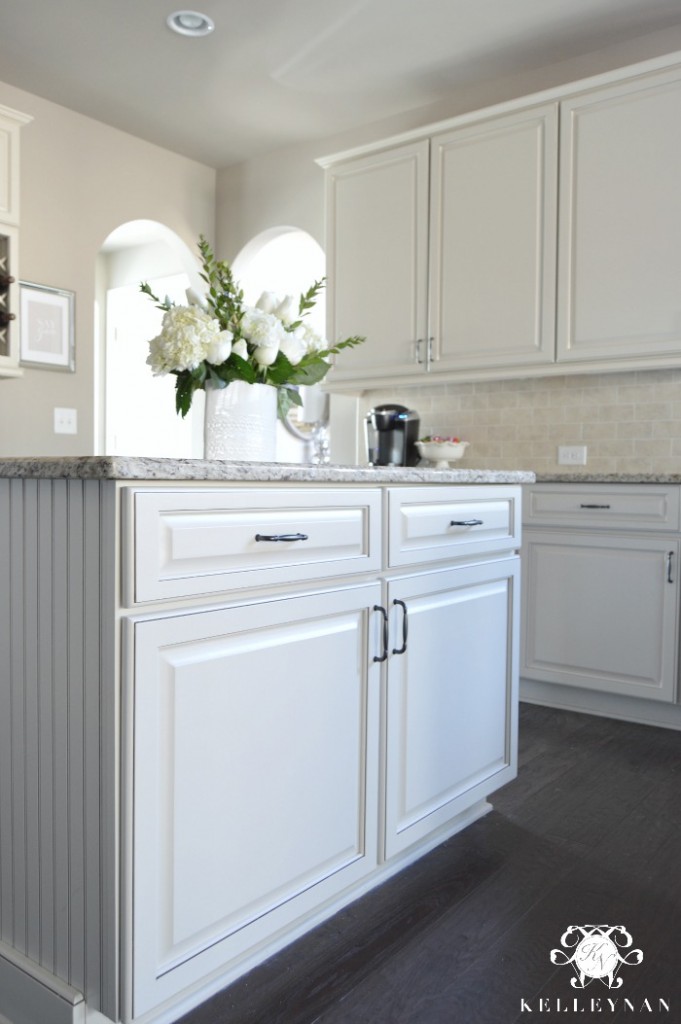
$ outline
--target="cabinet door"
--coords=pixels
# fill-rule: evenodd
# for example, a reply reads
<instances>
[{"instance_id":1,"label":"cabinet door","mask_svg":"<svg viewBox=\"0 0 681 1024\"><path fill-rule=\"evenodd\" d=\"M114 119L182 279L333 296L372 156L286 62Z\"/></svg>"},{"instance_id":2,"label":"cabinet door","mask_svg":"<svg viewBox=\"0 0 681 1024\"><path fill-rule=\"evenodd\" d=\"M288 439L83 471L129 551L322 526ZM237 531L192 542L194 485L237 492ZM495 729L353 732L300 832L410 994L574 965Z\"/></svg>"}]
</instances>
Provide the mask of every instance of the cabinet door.
<instances>
[{"instance_id":1,"label":"cabinet door","mask_svg":"<svg viewBox=\"0 0 681 1024\"><path fill-rule=\"evenodd\" d=\"M363 383L418 373L418 341L426 337L428 196L428 141L423 141L337 165L327 172L327 248L328 272L327 315L329 340L336 341L351 335L363 335L368 340L347 358L341 359L329 378L332 384L354 380ZM421 345L423 359L426 347Z\"/></svg>"},{"instance_id":2,"label":"cabinet door","mask_svg":"<svg viewBox=\"0 0 681 1024\"><path fill-rule=\"evenodd\" d=\"M527 530L523 544L524 576L522 676L526 678L663 701L674 700L676 672L679 543L671 538L577 532Z\"/></svg>"},{"instance_id":3,"label":"cabinet door","mask_svg":"<svg viewBox=\"0 0 681 1024\"><path fill-rule=\"evenodd\" d=\"M434 370L452 370L553 362L555 355L555 259L557 164L557 104L550 104L459 128L432 139L430 328L434 338Z\"/></svg>"},{"instance_id":4,"label":"cabinet door","mask_svg":"<svg viewBox=\"0 0 681 1024\"><path fill-rule=\"evenodd\" d=\"M517 763L517 649L518 559L514 557L478 565L431 572L390 583L389 598L395 639L388 664L386 701L385 854L388 858L439 829L515 776ZM405 603L408 626L405 652L400 655L403 608L396 601Z\"/></svg>"},{"instance_id":5,"label":"cabinet door","mask_svg":"<svg viewBox=\"0 0 681 1024\"><path fill-rule=\"evenodd\" d=\"M681 153L681 77L677 71L647 76L574 98L561 105L561 187L559 271L558 360L577 360L660 356L681 352Z\"/></svg>"},{"instance_id":6,"label":"cabinet door","mask_svg":"<svg viewBox=\"0 0 681 1024\"><path fill-rule=\"evenodd\" d=\"M338 592L139 621L134 626L134 872L127 897L133 902L132 1009L135 1017L217 969L225 970L251 951L370 872L377 862L377 835L379 667L372 659L379 647L378 618L372 610L381 593L378 583Z\"/></svg>"},{"instance_id":7,"label":"cabinet door","mask_svg":"<svg viewBox=\"0 0 681 1024\"><path fill-rule=\"evenodd\" d=\"M18 225L19 221L19 134L21 126L32 119L0 104L0 223L5 224Z\"/></svg>"}]
</instances>

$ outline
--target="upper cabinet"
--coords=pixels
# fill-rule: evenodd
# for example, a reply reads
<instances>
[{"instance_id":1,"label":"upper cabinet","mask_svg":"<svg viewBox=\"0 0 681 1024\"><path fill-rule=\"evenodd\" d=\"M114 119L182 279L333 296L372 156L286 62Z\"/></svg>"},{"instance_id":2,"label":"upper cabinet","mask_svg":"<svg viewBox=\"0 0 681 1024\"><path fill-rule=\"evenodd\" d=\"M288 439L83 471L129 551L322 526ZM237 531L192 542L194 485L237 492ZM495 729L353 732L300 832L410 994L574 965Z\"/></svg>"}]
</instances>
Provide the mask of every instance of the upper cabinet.
<instances>
[{"instance_id":1,"label":"upper cabinet","mask_svg":"<svg viewBox=\"0 0 681 1024\"><path fill-rule=\"evenodd\" d=\"M329 337L364 333L368 342L329 379L332 388L357 390L377 383L418 382L426 371L442 381L675 365L681 366L681 132L681 65L669 66L671 58L469 115L421 133L426 137L322 162L327 168L327 212Z\"/></svg>"},{"instance_id":2,"label":"upper cabinet","mask_svg":"<svg viewBox=\"0 0 681 1024\"><path fill-rule=\"evenodd\" d=\"M18 235L19 213L19 132L22 125L28 123L32 118L0 105L0 377L16 376L21 372L18 367L19 355L18 322L17 318L18 302Z\"/></svg>"},{"instance_id":3,"label":"upper cabinet","mask_svg":"<svg viewBox=\"0 0 681 1024\"><path fill-rule=\"evenodd\" d=\"M368 382L413 373L416 361L426 359L427 317L428 201L428 141L422 141L348 162L329 170L327 182L327 271L330 284L327 297L328 334L333 340L361 333L370 340L354 351L351 360L343 361L333 374L336 381L363 379Z\"/></svg>"},{"instance_id":4,"label":"upper cabinet","mask_svg":"<svg viewBox=\"0 0 681 1024\"><path fill-rule=\"evenodd\" d=\"M554 339L558 107L553 104L490 119L432 137L431 146L430 277L430 358L435 370L488 367L509 364L544 363L553 361Z\"/></svg>"},{"instance_id":5,"label":"upper cabinet","mask_svg":"<svg viewBox=\"0 0 681 1024\"><path fill-rule=\"evenodd\" d=\"M563 102L561 113L561 187L559 232L558 360L570 361L681 356L681 70L675 69L586 93Z\"/></svg>"}]
</instances>

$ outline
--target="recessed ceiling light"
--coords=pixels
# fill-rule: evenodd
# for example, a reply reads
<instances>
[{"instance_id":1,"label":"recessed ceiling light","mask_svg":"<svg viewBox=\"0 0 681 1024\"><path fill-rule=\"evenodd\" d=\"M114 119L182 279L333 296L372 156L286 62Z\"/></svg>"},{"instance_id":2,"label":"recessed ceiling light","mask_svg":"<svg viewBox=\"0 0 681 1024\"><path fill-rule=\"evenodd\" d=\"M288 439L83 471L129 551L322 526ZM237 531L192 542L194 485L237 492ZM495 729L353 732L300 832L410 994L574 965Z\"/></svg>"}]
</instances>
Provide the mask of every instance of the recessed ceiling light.
<instances>
[{"instance_id":1,"label":"recessed ceiling light","mask_svg":"<svg viewBox=\"0 0 681 1024\"><path fill-rule=\"evenodd\" d=\"M167 19L168 26L174 31L180 34L188 36L202 36L210 34L214 30L215 26L211 18L199 12L188 10L181 10L170 15Z\"/></svg>"}]
</instances>

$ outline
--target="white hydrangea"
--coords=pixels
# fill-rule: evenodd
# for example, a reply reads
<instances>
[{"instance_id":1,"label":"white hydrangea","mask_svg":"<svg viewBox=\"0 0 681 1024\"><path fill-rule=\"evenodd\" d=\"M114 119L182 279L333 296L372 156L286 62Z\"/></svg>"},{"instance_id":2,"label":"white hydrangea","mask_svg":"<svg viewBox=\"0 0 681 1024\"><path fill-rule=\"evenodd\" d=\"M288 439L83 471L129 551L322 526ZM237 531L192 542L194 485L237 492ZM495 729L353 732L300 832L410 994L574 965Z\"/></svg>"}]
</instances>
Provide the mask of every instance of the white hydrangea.
<instances>
[{"instance_id":1,"label":"white hydrangea","mask_svg":"<svg viewBox=\"0 0 681 1024\"><path fill-rule=\"evenodd\" d=\"M227 358L231 349L231 335L227 332L221 332L219 322L198 306L174 306L164 314L161 333L149 342L149 354L147 362L155 376L161 376L173 371L193 370L207 357L209 352L217 359L226 350L228 354L221 357L220 362Z\"/></svg>"}]
</instances>

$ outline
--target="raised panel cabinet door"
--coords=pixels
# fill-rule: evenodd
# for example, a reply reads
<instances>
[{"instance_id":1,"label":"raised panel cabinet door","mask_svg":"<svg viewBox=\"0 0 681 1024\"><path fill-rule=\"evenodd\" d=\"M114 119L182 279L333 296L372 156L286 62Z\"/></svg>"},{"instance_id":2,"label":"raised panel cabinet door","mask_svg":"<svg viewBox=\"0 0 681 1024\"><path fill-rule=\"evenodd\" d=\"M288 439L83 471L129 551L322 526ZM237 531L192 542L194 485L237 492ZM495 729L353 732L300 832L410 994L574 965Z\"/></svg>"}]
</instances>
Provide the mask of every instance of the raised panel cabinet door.
<instances>
[{"instance_id":1,"label":"raised panel cabinet door","mask_svg":"<svg viewBox=\"0 0 681 1024\"><path fill-rule=\"evenodd\" d=\"M550 104L507 115L488 119L434 137L431 142L430 329L433 336L433 371L554 362L555 354L555 262L557 191L557 104Z\"/></svg>"},{"instance_id":2,"label":"raised panel cabinet door","mask_svg":"<svg viewBox=\"0 0 681 1024\"><path fill-rule=\"evenodd\" d=\"M351 335L363 335L367 340L346 358L340 359L329 379L331 383L355 380L361 382L419 373L417 341L425 342L427 324L428 140L339 164L327 170L327 267L328 279L327 306L328 338L334 342Z\"/></svg>"},{"instance_id":3,"label":"raised panel cabinet door","mask_svg":"<svg viewBox=\"0 0 681 1024\"><path fill-rule=\"evenodd\" d=\"M477 565L426 573L391 583L388 596L396 642L391 644L386 686L385 856L389 858L440 829L515 776L517 768L518 601L518 557L513 557ZM400 642L403 615L407 615L406 645Z\"/></svg>"},{"instance_id":4,"label":"raised panel cabinet door","mask_svg":"<svg viewBox=\"0 0 681 1024\"><path fill-rule=\"evenodd\" d=\"M681 75L678 70L645 76L568 100L561 105L561 195L559 229L558 360L573 360L633 357L657 357L681 352L681 158Z\"/></svg>"},{"instance_id":5,"label":"raised panel cabinet door","mask_svg":"<svg viewBox=\"0 0 681 1024\"><path fill-rule=\"evenodd\" d=\"M372 660L379 646L378 621L372 607L379 602L380 585L369 584L337 592L138 621L133 624L135 660L134 702L133 873L127 887L132 916L131 1010L135 1017L217 970L224 970L368 874L377 864L379 665Z\"/></svg>"},{"instance_id":6,"label":"raised panel cabinet door","mask_svg":"<svg viewBox=\"0 0 681 1024\"><path fill-rule=\"evenodd\" d=\"M676 688L679 544L672 538L576 532L526 530L523 548L524 587L521 674L524 678L661 701L673 701Z\"/></svg>"},{"instance_id":7,"label":"raised panel cabinet door","mask_svg":"<svg viewBox=\"0 0 681 1024\"><path fill-rule=\"evenodd\" d=\"M31 121L32 118L0 104L0 224L19 225L19 135L21 126Z\"/></svg>"}]
</instances>

